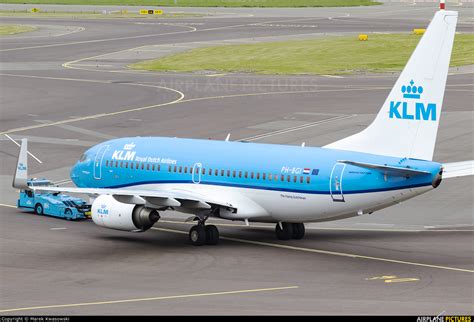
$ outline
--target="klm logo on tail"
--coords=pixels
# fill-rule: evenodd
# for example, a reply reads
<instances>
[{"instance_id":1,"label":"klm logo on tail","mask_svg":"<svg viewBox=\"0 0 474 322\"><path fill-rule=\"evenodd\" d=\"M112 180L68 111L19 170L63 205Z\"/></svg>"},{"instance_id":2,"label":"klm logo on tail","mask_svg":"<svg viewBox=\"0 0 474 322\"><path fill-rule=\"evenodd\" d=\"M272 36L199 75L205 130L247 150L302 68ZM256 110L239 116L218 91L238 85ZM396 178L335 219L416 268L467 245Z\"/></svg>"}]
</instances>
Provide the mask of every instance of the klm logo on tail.
<instances>
[{"instance_id":1,"label":"klm logo on tail","mask_svg":"<svg viewBox=\"0 0 474 322\"><path fill-rule=\"evenodd\" d=\"M425 104L421 102L411 101L390 101L389 117L399 119L415 120L436 121L437 117L436 103L431 103ZM403 94L403 98L410 100L419 100L424 90L422 86L415 86L413 79L408 86L402 85L401 91Z\"/></svg>"}]
</instances>

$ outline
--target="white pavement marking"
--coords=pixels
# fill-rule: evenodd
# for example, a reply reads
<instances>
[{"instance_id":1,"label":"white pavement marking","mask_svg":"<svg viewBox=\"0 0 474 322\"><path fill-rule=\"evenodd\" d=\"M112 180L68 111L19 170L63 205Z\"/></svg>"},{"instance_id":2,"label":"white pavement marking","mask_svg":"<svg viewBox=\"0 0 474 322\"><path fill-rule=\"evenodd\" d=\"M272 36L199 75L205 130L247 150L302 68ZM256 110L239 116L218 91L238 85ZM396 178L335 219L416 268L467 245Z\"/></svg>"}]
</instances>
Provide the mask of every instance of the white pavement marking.
<instances>
[{"instance_id":1,"label":"white pavement marking","mask_svg":"<svg viewBox=\"0 0 474 322\"><path fill-rule=\"evenodd\" d=\"M305 129L319 125L333 122L350 118L357 116L357 114L354 114L350 115L346 115L338 116L331 118L323 120L305 124L297 126L279 130L273 131L266 133L245 138L239 140L246 141L253 141L268 137L287 133L300 130Z\"/></svg>"},{"instance_id":2,"label":"white pavement marking","mask_svg":"<svg viewBox=\"0 0 474 322\"><path fill-rule=\"evenodd\" d=\"M5 138L6 137L16 145L19 147L20 147L20 144L18 143L12 138L7 134L4 134ZM28 151L27 150L27 154L34 158L38 163L42 164L42 161L34 155Z\"/></svg>"}]
</instances>

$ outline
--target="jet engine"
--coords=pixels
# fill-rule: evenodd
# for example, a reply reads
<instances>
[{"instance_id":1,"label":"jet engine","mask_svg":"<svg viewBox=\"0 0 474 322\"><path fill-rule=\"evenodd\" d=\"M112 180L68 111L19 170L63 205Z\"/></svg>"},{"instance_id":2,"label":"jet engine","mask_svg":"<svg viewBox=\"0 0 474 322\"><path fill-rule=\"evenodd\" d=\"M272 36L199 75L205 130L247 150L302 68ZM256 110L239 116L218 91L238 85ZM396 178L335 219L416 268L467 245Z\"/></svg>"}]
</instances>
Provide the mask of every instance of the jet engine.
<instances>
[{"instance_id":1,"label":"jet engine","mask_svg":"<svg viewBox=\"0 0 474 322\"><path fill-rule=\"evenodd\" d=\"M142 205L128 204L117 201L112 195L100 195L92 202L91 212L94 223L100 226L112 229L125 231L140 232L150 229L160 218L159 213L155 209L147 208Z\"/></svg>"}]
</instances>

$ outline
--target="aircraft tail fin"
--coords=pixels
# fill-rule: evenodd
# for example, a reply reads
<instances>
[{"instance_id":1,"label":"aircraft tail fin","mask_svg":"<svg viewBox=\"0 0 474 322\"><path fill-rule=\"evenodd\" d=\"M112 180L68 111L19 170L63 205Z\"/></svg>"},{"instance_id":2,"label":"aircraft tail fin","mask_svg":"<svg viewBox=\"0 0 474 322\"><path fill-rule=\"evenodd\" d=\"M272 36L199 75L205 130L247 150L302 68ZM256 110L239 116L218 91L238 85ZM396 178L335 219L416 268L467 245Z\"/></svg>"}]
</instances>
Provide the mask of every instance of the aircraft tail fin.
<instances>
[{"instance_id":1,"label":"aircraft tail fin","mask_svg":"<svg viewBox=\"0 0 474 322\"><path fill-rule=\"evenodd\" d=\"M346 150L397 157L404 157L428 160L432 160L441 111L449 65L457 21L458 12L439 10L435 15L410 58L374 121L363 131L325 146L327 148Z\"/></svg>"}]
</instances>

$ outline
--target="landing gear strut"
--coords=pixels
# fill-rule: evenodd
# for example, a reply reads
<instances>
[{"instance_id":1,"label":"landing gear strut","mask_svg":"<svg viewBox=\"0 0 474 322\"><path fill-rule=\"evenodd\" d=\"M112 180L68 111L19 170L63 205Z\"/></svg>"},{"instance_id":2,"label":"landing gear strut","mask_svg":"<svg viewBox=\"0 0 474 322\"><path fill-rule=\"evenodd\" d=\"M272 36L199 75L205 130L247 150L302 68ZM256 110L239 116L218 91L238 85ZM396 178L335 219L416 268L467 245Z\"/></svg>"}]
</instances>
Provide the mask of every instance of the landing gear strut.
<instances>
[{"instance_id":1,"label":"landing gear strut","mask_svg":"<svg viewBox=\"0 0 474 322\"><path fill-rule=\"evenodd\" d=\"M279 240L300 239L304 238L305 232L305 227L303 223L281 223L281 225L277 224L275 229L276 235Z\"/></svg>"},{"instance_id":2,"label":"landing gear strut","mask_svg":"<svg viewBox=\"0 0 474 322\"><path fill-rule=\"evenodd\" d=\"M201 246L205 244L210 245L217 245L219 241L219 232L216 226L212 225L205 225L206 217L203 219L198 218L199 223L191 228L189 232L189 240L191 244L197 246Z\"/></svg>"}]
</instances>

